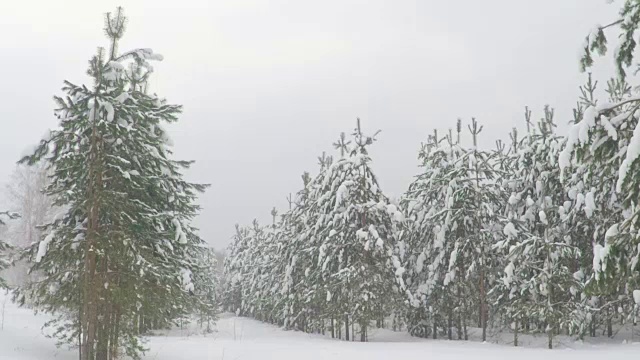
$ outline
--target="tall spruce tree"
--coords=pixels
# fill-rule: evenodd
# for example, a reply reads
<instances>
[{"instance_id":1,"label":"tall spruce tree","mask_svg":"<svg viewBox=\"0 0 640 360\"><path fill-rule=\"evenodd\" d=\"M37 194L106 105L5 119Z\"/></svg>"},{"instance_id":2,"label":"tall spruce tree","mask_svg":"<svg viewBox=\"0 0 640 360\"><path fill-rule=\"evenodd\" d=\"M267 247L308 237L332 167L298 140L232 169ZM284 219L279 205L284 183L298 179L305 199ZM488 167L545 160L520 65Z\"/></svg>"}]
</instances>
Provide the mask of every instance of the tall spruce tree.
<instances>
[{"instance_id":1,"label":"tall spruce tree","mask_svg":"<svg viewBox=\"0 0 640 360\"><path fill-rule=\"evenodd\" d=\"M189 223L200 209L193 200L207 186L185 182L181 174L192 162L171 160L170 140L162 124L176 122L181 108L146 92L148 79L153 69L149 62L163 58L149 49L140 49L118 54L118 41L124 35L126 20L120 7L115 14L106 14L105 31L110 42L110 50L100 49L90 62L88 73L94 82L91 88L65 82L65 96L55 97L60 124L42 140L33 155L24 158L20 162L31 164L44 161L51 173L51 183L45 191L57 205L67 210L64 214L44 227L45 238L30 248L28 253L34 264L32 270L43 272L43 280L20 289L21 298L30 298L37 309L58 314L53 323L61 340L78 346L81 360L118 358L123 348L127 356L138 358L143 348L137 335L153 327L168 325L172 320L194 310L199 298L193 295L195 278L202 268L203 242Z\"/></svg>"}]
</instances>

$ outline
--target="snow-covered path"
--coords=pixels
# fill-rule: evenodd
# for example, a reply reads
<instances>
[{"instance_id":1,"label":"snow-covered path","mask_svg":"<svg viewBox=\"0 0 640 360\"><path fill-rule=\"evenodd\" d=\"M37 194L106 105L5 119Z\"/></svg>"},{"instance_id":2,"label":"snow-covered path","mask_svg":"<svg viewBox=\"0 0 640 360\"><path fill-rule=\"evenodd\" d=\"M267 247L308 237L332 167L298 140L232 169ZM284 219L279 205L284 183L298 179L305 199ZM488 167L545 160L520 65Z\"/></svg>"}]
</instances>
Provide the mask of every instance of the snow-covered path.
<instances>
[{"instance_id":1,"label":"snow-covered path","mask_svg":"<svg viewBox=\"0 0 640 360\"><path fill-rule=\"evenodd\" d=\"M218 321L216 333L206 336L193 334L188 330L174 330L163 335L151 337L148 344L150 350L143 359L148 360L204 360L217 359L236 360L253 359L268 360L311 359L352 360L356 359L379 360L394 358L424 358L432 355L442 359L464 359L485 360L505 359L532 360L589 360L633 358L640 355L640 344L584 345L576 349L549 350L536 348L518 348L473 342L427 340L412 338L403 333L385 331L372 334L369 343L336 341L324 337L295 332L282 331L276 327L249 319L225 315ZM48 359L77 360L77 352L56 348L54 340L45 337L41 328L47 318L42 315L34 315L30 310L17 308L14 304L6 303L4 329L0 331L0 360L43 360ZM0 311L3 300L0 296Z\"/></svg>"}]
</instances>

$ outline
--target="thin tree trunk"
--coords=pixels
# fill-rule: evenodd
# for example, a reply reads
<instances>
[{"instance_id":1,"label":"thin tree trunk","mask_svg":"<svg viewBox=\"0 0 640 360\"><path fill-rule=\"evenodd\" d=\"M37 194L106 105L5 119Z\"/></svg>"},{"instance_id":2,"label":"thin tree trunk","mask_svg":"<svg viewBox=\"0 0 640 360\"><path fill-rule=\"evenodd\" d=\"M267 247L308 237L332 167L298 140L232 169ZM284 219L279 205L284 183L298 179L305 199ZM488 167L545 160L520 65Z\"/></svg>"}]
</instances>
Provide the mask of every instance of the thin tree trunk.
<instances>
[{"instance_id":1,"label":"thin tree trunk","mask_svg":"<svg viewBox=\"0 0 640 360\"><path fill-rule=\"evenodd\" d=\"M101 284L97 284L104 296L100 296L99 313L101 315L102 321L98 323L98 328L96 352L96 360L108 360L108 352L110 345L109 346L111 335L111 300L106 288L103 291L103 286ZM101 272L98 277L104 285L108 284L108 262L106 257L100 260L98 268L100 268Z\"/></svg>"},{"instance_id":2,"label":"thin tree trunk","mask_svg":"<svg viewBox=\"0 0 640 360\"><path fill-rule=\"evenodd\" d=\"M139 334L141 334L141 335L146 333L146 318L144 314L144 310L142 308L139 317Z\"/></svg>"},{"instance_id":3,"label":"thin tree trunk","mask_svg":"<svg viewBox=\"0 0 640 360\"><path fill-rule=\"evenodd\" d=\"M94 280L96 265L94 242L92 239L88 239L85 258L84 291L83 320L83 335L82 356L82 360L92 360L93 346L95 342L97 316L96 305L96 292L94 288ZM96 223L95 211L91 211L89 224L89 228L94 228ZM96 235L92 234L91 238Z\"/></svg>"},{"instance_id":4,"label":"thin tree trunk","mask_svg":"<svg viewBox=\"0 0 640 360\"><path fill-rule=\"evenodd\" d=\"M115 319L114 336L112 344L112 352L111 352L113 360L118 359L119 355L119 335L121 318L121 314L119 309L117 309Z\"/></svg>"},{"instance_id":5,"label":"thin tree trunk","mask_svg":"<svg viewBox=\"0 0 640 360\"><path fill-rule=\"evenodd\" d=\"M514 346L517 347L518 345L518 334L519 326L519 322L516 318L515 322L514 335Z\"/></svg>"},{"instance_id":6,"label":"thin tree trunk","mask_svg":"<svg viewBox=\"0 0 640 360\"><path fill-rule=\"evenodd\" d=\"M78 309L79 333L78 331L78 352L79 360L83 359L82 353L83 348L82 343L83 345L83 325L84 325L82 321L82 309Z\"/></svg>"},{"instance_id":7,"label":"thin tree trunk","mask_svg":"<svg viewBox=\"0 0 640 360\"><path fill-rule=\"evenodd\" d=\"M355 341L355 325L353 321L353 320L352 318L351 325L351 337L352 341Z\"/></svg>"},{"instance_id":8,"label":"thin tree trunk","mask_svg":"<svg viewBox=\"0 0 640 360\"><path fill-rule=\"evenodd\" d=\"M348 341L350 340L349 327L349 315L347 314L345 314L345 340Z\"/></svg>"},{"instance_id":9,"label":"thin tree trunk","mask_svg":"<svg viewBox=\"0 0 640 360\"><path fill-rule=\"evenodd\" d=\"M486 341L487 313L485 275L485 252L484 243L481 235L478 235L479 244L481 253L479 261L480 267L480 281L479 285L480 289L480 324L482 328L482 342ZM474 149L478 149L477 148L477 135L482 131L478 129L476 120L472 118L472 132ZM474 164L475 172L475 187L476 191L480 191L480 178L478 166L478 162L476 160ZM479 210L482 204L477 203L477 207ZM477 158L476 154L474 150L474 156Z\"/></svg>"},{"instance_id":10,"label":"thin tree trunk","mask_svg":"<svg viewBox=\"0 0 640 360\"><path fill-rule=\"evenodd\" d=\"M457 334L458 340L462 340L462 308L463 308L459 303L458 307L457 316L457 321L456 325L457 329ZM462 298L461 293L460 285L458 283L457 288L457 296L459 300L464 301Z\"/></svg>"},{"instance_id":11,"label":"thin tree trunk","mask_svg":"<svg viewBox=\"0 0 640 360\"><path fill-rule=\"evenodd\" d=\"M102 173L99 165L100 157L99 135L96 122L98 105L96 98L94 100L92 132L90 140L91 144L89 156L88 173L89 178L87 191L88 195L87 209L88 217L87 236L85 252L84 266L83 327L84 325L83 338L83 348L81 352L83 360L92 360L97 328L97 289L95 285L96 261L96 246L99 229L99 195L98 191L102 186ZM100 83L97 84L96 90L100 89Z\"/></svg>"},{"instance_id":12,"label":"thin tree trunk","mask_svg":"<svg viewBox=\"0 0 640 360\"><path fill-rule=\"evenodd\" d=\"M453 320L453 316L451 308L449 308L448 318L447 323L447 331L448 339L451 340L452 340L452 334Z\"/></svg>"},{"instance_id":13,"label":"thin tree trunk","mask_svg":"<svg viewBox=\"0 0 640 360\"><path fill-rule=\"evenodd\" d=\"M486 341L487 320L486 307L486 297L485 280L484 267L480 272L480 316L482 328L482 342ZM481 256L484 257L484 252L483 250Z\"/></svg>"},{"instance_id":14,"label":"thin tree trunk","mask_svg":"<svg viewBox=\"0 0 640 360\"><path fill-rule=\"evenodd\" d=\"M467 307L467 303L466 299L463 299L463 314L462 319L463 325L462 323L464 335L464 340L467 341L468 339L467 321L468 311Z\"/></svg>"},{"instance_id":15,"label":"thin tree trunk","mask_svg":"<svg viewBox=\"0 0 640 360\"><path fill-rule=\"evenodd\" d=\"M434 316L433 327L433 333L432 335L433 339L437 339L437 323L435 318Z\"/></svg>"},{"instance_id":16,"label":"thin tree trunk","mask_svg":"<svg viewBox=\"0 0 640 360\"><path fill-rule=\"evenodd\" d=\"M608 307L607 308L607 335L610 339L613 335L612 326L612 317L611 310L610 306Z\"/></svg>"}]
</instances>

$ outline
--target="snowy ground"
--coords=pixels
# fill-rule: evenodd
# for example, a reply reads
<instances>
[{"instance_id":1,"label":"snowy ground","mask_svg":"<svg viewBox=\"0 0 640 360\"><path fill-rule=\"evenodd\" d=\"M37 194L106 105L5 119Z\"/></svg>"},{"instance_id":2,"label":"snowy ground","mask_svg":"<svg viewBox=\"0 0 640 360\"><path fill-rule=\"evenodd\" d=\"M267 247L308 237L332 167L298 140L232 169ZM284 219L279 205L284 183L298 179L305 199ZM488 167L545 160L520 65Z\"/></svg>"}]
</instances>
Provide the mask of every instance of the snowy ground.
<instances>
[{"instance_id":1,"label":"snowy ground","mask_svg":"<svg viewBox=\"0 0 640 360\"><path fill-rule=\"evenodd\" d=\"M499 359L538 360L543 358L547 360L590 360L634 358L640 354L640 343L622 344L623 340L618 338L614 343L596 345L592 344L563 343L564 349L550 350L539 348L515 348L503 345L485 344L470 342L439 340L435 341L412 338L403 333L394 333L390 331L379 331L371 335L369 343L336 341L320 336L286 331L249 319L225 315L217 323L217 332L207 336L197 335L195 331L176 329L165 334L149 338L149 351L143 359L148 360L197 360L222 359L233 360L256 359L276 359L280 360L299 359L319 359L344 360L364 359L371 360L396 358L405 359L435 355L442 359L457 359L492 360ZM19 308L7 301L5 312L4 329L0 330L0 360L41 360L48 359L77 360L77 352L55 348L54 340L44 337L41 327L47 318L42 315L34 316L30 310ZM0 294L0 312L4 300Z\"/></svg>"}]
</instances>

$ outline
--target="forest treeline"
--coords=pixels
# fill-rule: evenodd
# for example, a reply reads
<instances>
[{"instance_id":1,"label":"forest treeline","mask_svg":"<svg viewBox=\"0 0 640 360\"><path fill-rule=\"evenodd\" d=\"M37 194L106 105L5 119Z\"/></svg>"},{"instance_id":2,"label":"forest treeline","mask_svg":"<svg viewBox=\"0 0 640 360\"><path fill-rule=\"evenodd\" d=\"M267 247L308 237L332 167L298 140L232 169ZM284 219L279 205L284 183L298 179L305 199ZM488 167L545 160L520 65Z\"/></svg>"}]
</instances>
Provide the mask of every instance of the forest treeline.
<instances>
[{"instance_id":1,"label":"forest treeline","mask_svg":"<svg viewBox=\"0 0 640 360\"><path fill-rule=\"evenodd\" d=\"M559 134L554 110L546 106L536 117L529 108L524 110L524 131L511 130L492 150L478 147L482 127L476 119L460 121L445 133L434 131L418 151L420 170L398 202L391 202L377 183L368 150L378 134L365 135L359 121L350 138L343 132L335 144L335 155L322 154L316 174L303 173L301 190L290 198L290 208L279 216L274 208L272 224L239 226L225 258L222 299L225 310L307 332L331 333L332 337L365 341L370 327L406 329L414 336L468 340L470 328L480 328L482 341L487 339L487 330L511 331L517 346L519 333L546 334L551 349L556 335L565 334L581 338L603 334L611 337L619 328L636 324L640 302L640 218L639 214L640 186L640 97L628 71L634 69L635 31L640 20L640 3L627 0L620 12L620 19L609 25L597 27L586 39L580 65L583 71L593 64L595 55L607 53L606 31L618 28L620 44L614 54L618 74L602 86L589 75L579 93L567 134ZM598 87L605 88L607 96L598 100Z\"/></svg>"}]
</instances>

